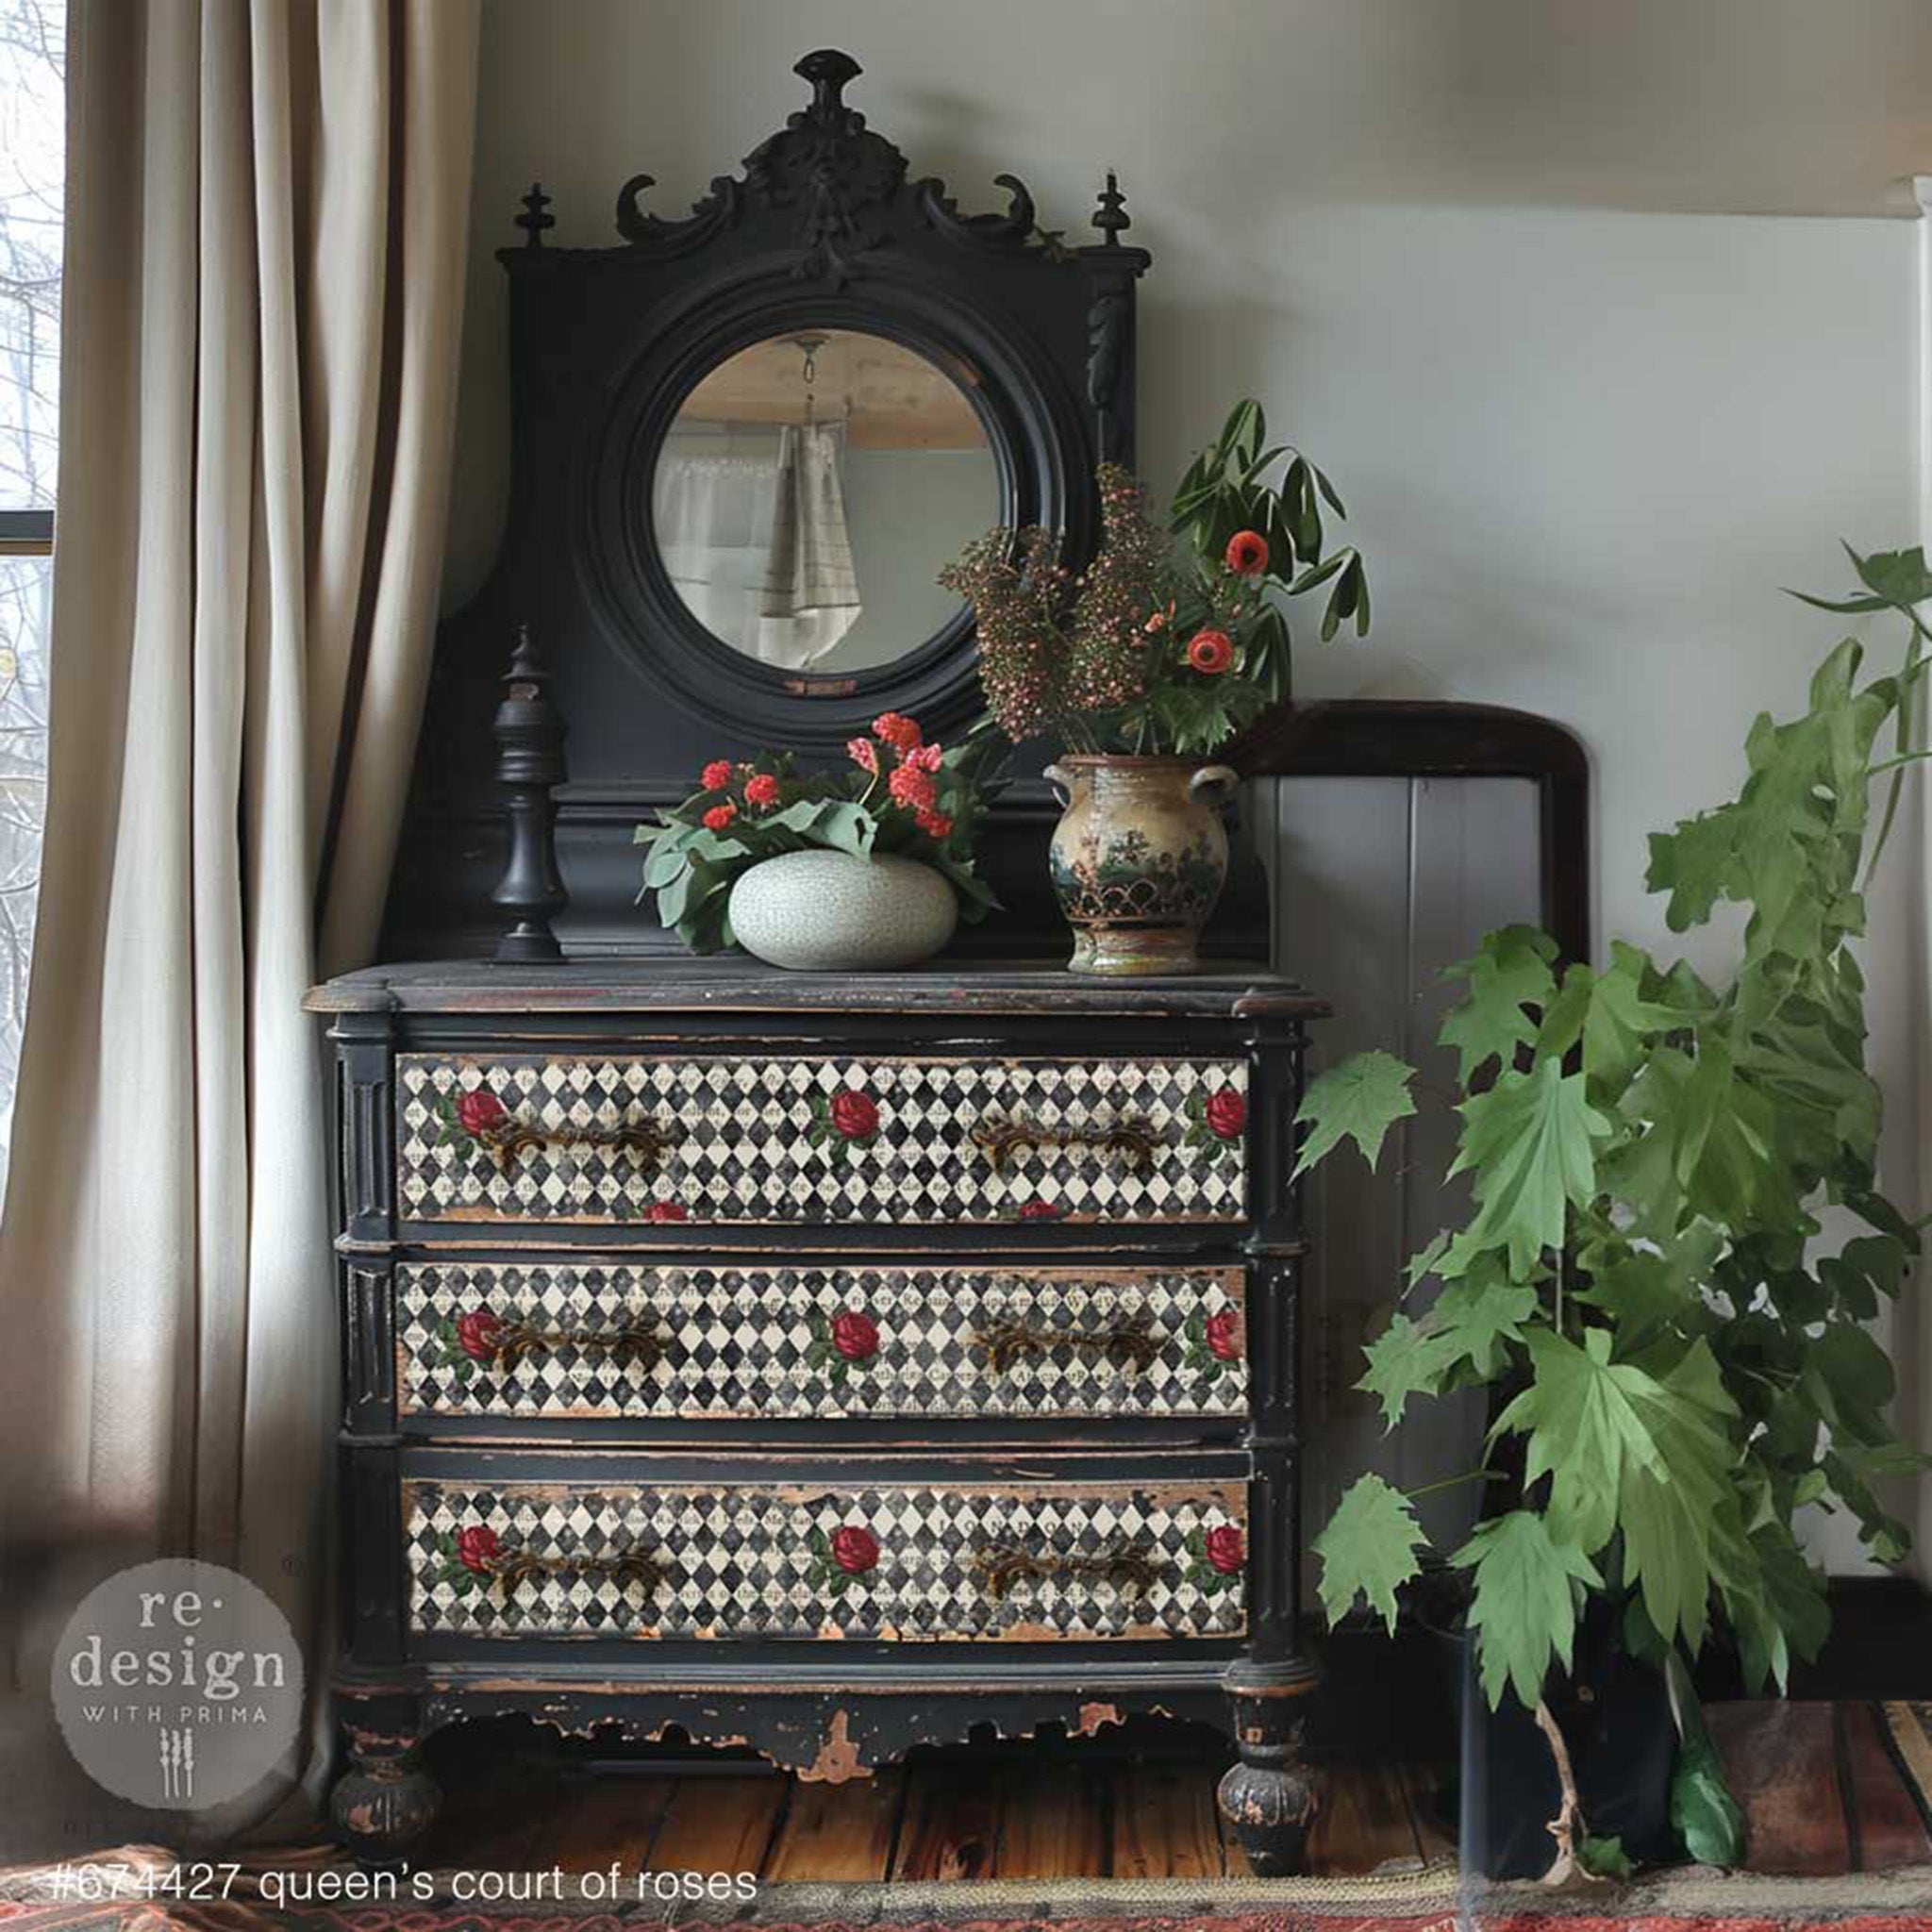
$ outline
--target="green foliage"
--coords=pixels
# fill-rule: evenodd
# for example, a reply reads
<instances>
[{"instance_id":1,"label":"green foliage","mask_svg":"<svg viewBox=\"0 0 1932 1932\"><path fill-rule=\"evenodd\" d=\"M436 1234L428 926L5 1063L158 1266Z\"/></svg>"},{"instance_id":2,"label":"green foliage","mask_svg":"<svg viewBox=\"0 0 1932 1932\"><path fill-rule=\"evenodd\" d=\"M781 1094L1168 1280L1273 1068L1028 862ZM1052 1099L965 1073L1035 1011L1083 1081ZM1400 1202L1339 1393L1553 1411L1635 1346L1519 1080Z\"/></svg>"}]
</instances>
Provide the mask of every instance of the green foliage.
<instances>
[{"instance_id":1,"label":"green foliage","mask_svg":"<svg viewBox=\"0 0 1932 1932\"><path fill-rule=\"evenodd\" d=\"M1404 1308L1368 1347L1363 1380L1393 1427L1412 1402L1479 1382L1505 1398L1489 1441L1505 1506L1448 1558L1473 1576L1471 1617L1487 1696L1536 1702L1550 1671L1567 1663L1584 1592L1610 1597L1633 1652L1658 1660L1694 1655L1715 1624L1736 1644L1750 1683L1785 1682L1792 1658L1815 1655L1828 1626L1822 1580L1802 1557L1791 1518L1807 1504L1850 1512L1874 1556L1895 1561L1907 1543L1876 1487L1925 1459L1895 1440L1888 1416L1895 1376L1864 1324L1902 1290L1920 1238L1874 1184L1882 1098L1865 1060L1862 867L1874 829L1872 781L1918 756L1909 700L1928 660L1916 605L1932 591L1923 555L1911 551L1852 558L1863 589L1833 608L1902 610L1912 633L1900 675L1863 680L1858 644L1843 641L1820 665L1801 716L1752 724L1738 796L1651 839L1649 877L1674 932L1704 924L1726 905L1746 915L1731 974L1716 985L1620 942L1601 969L1561 962L1546 935L1510 926L1452 971L1465 991L1439 1036L1457 1059L1459 1139L1448 1172L1471 1176L1472 1210L1409 1262L1406 1304L1433 1277L1435 1301ZM1334 1617L1363 1594L1388 1619L1424 1545L1402 1492L1371 1477L1349 1491L1321 1540L1323 1601ZM1351 1140L1372 1165L1390 1125L1414 1112L1409 1069L1380 1051L1331 1068L1307 1089L1304 1169ZM1735 1857L1736 1826L1714 1768L1688 1750L1679 1775L1679 1827L1701 1857Z\"/></svg>"},{"instance_id":2,"label":"green foliage","mask_svg":"<svg viewBox=\"0 0 1932 1932\"><path fill-rule=\"evenodd\" d=\"M1743 1862L1745 1834L1744 1816L1724 1782L1722 1763L1706 1728L1688 1671L1677 1654L1672 1653L1666 1665L1672 1704L1680 1736L1669 1790L1669 1816L1674 1831L1689 1857L1699 1864L1734 1868Z\"/></svg>"},{"instance_id":3,"label":"green foliage","mask_svg":"<svg viewBox=\"0 0 1932 1932\"><path fill-rule=\"evenodd\" d=\"M1419 1573L1413 1552L1427 1545L1408 1497L1372 1473L1353 1483L1311 1548L1323 1566L1318 1590L1331 1624L1347 1612L1359 1595L1381 1616L1392 1636L1397 1613L1396 1591Z\"/></svg>"},{"instance_id":4,"label":"green foliage","mask_svg":"<svg viewBox=\"0 0 1932 1932\"><path fill-rule=\"evenodd\" d=\"M1415 1071L1384 1051L1374 1050L1355 1056L1309 1083L1296 1120L1309 1127L1293 1173L1297 1175L1317 1162L1344 1138L1353 1139L1372 1170L1375 1167L1388 1127L1417 1111L1407 1089Z\"/></svg>"}]
</instances>

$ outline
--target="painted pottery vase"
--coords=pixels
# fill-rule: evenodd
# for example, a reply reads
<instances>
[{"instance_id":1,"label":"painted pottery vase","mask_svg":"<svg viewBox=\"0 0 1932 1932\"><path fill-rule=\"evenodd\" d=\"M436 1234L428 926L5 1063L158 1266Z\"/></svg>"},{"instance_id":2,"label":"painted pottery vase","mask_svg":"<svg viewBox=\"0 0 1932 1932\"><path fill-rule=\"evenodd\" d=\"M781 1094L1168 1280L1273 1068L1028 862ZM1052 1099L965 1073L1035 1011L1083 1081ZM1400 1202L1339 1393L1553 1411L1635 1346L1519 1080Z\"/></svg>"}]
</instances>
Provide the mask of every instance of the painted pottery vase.
<instances>
[{"instance_id":1,"label":"painted pottery vase","mask_svg":"<svg viewBox=\"0 0 1932 1932\"><path fill-rule=\"evenodd\" d=\"M1075 938L1070 971L1115 974L1187 974L1199 969L1198 938L1222 891L1227 870L1227 844L1219 808L1240 782L1233 769L1183 758L1067 756L1044 773L1065 808L1048 846L1054 888Z\"/></svg>"},{"instance_id":2,"label":"painted pottery vase","mask_svg":"<svg viewBox=\"0 0 1932 1932\"><path fill-rule=\"evenodd\" d=\"M778 967L800 971L875 971L906 966L929 958L948 943L958 922L958 901L951 883L936 869L907 857L886 856L863 858L833 850L810 849L768 858L748 869L733 884L727 908L735 940L757 958Z\"/></svg>"}]
</instances>

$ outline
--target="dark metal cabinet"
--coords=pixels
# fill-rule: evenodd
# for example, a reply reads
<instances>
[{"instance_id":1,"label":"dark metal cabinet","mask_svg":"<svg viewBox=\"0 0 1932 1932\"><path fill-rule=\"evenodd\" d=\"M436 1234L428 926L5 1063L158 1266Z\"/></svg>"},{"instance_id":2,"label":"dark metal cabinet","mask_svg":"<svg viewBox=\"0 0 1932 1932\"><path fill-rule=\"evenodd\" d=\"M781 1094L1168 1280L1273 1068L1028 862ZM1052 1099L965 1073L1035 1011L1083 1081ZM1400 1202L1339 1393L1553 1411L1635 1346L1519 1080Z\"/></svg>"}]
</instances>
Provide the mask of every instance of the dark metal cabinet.
<instances>
[{"instance_id":1,"label":"dark metal cabinet","mask_svg":"<svg viewBox=\"0 0 1932 1932\"><path fill-rule=\"evenodd\" d=\"M1106 985L1050 971L939 971L843 980L768 973L737 961L646 962L514 971L464 963L359 973L316 991L336 1052L341 1136L344 1652L334 1683L351 1762L336 1791L337 1821L358 1850L392 1855L429 1821L437 1797L414 1753L427 1733L465 1717L521 1712L558 1729L745 1740L781 1764L838 1778L986 1722L1009 1734L1053 1723L1084 1733L1146 1709L1228 1724L1239 1751L1222 1803L1259 1871L1295 1869L1313 1797L1296 1753L1313 1670L1300 1648L1295 1335L1303 1237L1290 1168L1309 995L1266 974Z\"/></svg>"}]
</instances>

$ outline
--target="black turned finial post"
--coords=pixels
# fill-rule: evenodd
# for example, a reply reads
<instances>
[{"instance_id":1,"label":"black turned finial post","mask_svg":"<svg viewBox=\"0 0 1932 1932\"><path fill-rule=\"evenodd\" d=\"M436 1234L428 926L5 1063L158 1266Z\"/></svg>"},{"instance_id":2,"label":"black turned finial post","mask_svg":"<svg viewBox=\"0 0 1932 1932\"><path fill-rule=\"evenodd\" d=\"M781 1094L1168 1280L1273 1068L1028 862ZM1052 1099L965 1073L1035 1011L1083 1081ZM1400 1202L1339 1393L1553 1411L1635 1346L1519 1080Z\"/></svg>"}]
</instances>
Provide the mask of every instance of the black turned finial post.
<instances>
[{"instance_id":1,"label":"black turned finial post","mask_svg":"<svg viewBox=\"0 0 1932 1932\"><path fill-rule=\"evenodd\" d=\"M1132 225L1125 211L1125 196L1119 191L1116 174L1110 169L1107 175L1105 187L1098 198L1098 206L1090 225L1102 232L1105 239L1102 245L1111 248L1121 246L1119 236Z\"/></svg>"},{"instance_id":2,"label":"black turned finial post","mask_svg":"<svg viewBox=\"0 0 1932 1932\"><path fill-rule=\"evenodd\" d=\"M858 60L838 49L819 49L804 57L794 65L793 72L813 86L813 99L806 113L816 125L834 126L846 110L841 97L843 88L864 72Z\"/></svg>"},{"instance_id":3,"label":"black turned finial post","mask_svg":"<svg viewBox=\"0 0 1932 1932\"><path fill-rule=\"evenodd\" d=\"M506 680L507 692L495 714L492 732L498 749L497 779L505 793L509 827L509 857L491 901L517 918L498 941L494 958L501 963L558 962L564 957L549 922L569 901L557 864L555 845L556 806L550 791L567 776L563 751L566 724L548 693L551 675L541 660L526 624L520 628Z\"/></svg>"},{"instance_id":4,"label":"black turned finial post","mask_svg":"<svg viewBox=\"0 0 1932 1932\"><path fill-rule=\"evenodd\" d=\"M525 211L514 219L516 225L526 232L526 248L541 248L543 231L555 225L555 218L546 211L552 198L541 189L541 182L535 181L521 201Z\"/></svg>"}]
</instances>

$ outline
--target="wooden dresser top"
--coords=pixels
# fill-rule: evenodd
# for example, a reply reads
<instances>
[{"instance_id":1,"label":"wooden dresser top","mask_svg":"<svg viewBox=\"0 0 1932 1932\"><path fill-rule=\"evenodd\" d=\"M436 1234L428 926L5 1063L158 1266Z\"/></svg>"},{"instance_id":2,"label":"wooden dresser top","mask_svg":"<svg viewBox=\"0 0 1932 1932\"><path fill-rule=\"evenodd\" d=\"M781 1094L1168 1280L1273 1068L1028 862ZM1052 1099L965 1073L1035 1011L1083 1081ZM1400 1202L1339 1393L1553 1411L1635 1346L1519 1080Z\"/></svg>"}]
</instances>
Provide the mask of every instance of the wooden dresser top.
<instances>
[{"instance_id":1,"label":"wooden dresser top","mask_svg":"<svg viewBox=\"0 0 1932 1932\"><path fill-rule=\"evenodd\" d=\"M488 960L444 960L374 967L332 979L309 992L304 1006L314 1012L410 1011L507 1013L625 1011L682 1012L824 1012L1038 1016L1043 1014L1193 1019L1324 1016L1331 1008L1291 979L1240 961L1185 977L1111 979L1083 976L1040 963L936 963L923 968L881 974L803 974L770 968L738 955L570 961L557 966L499 965Z\"/></svg>"}]
</instances>

